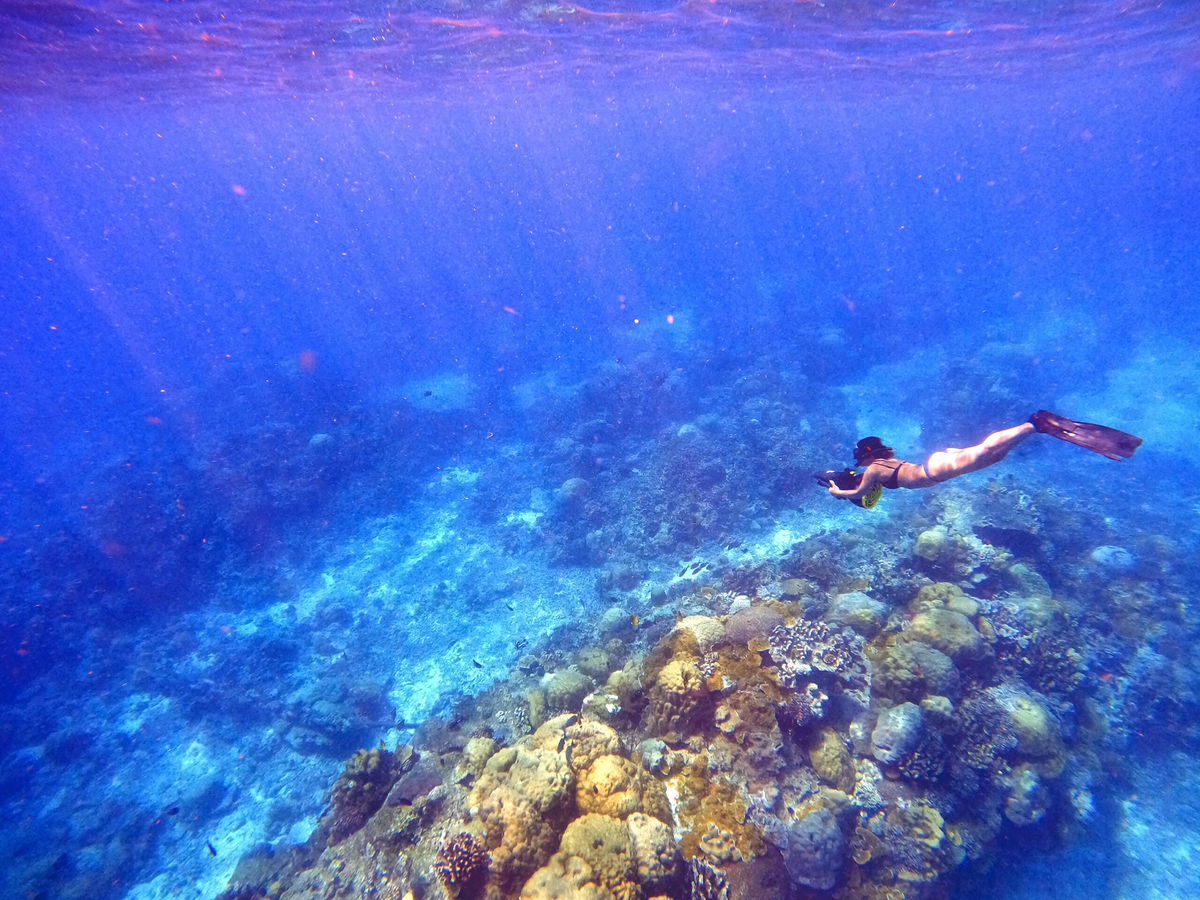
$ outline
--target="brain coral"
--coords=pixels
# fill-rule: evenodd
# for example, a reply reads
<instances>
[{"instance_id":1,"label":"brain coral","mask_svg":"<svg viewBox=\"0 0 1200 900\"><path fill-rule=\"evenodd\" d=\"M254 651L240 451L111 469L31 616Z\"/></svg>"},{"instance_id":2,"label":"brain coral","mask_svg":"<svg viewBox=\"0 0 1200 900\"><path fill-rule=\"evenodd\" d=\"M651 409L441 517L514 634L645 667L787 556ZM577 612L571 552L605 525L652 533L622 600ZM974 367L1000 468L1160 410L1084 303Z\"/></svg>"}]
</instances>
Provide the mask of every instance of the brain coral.
<instances>
[{"instance_id":1,"label":"brain coral","mask_svg":"<svg viewBox=\"0 0 1200 900\"><path fill-rule=\"evenodd\" d=\"M1027 825L1036 823L1044 817L1050 804L1050 795L1037 773L1028 765L1018 767L1011 775L1009 794L1005 802L1004 812L1007 819L1018 825Z\"/></svg>"},{"instance_id":2,"label":"brain coral","mask_svg":"<svg viewBox=\"0 0 1200 900\"><path fill-rule=\"evenodd\" d=\"M872 732L873 754L878 761L888 764L896 763L915 750L924 734L923 712L920 707L909 701L898 706L883 710L878 717L876 725Z\"/></svg>"},{"instance_id":3,"label":"brain coral","mask_svg":"<svg viewBox=\"0 0 1200 900\"><path fill-rule=\"evenodd\" d=\"M887 615L888 606L860 591L855 591L836 595L825 616L829 621L850 627L861 634L871 637L880 630Z\"/></svg>"},{"instance_id":4,"label":"brain coral","mask_svg":"<svg viewBox=\"0 0 1200 900\"><path fill-rule=\"evenodd\" d=\"M1058 755L1064 750L1059 722L1041 701L1033 695L1001 686L989 689L987 693L1007 715L1010 731L1016 739L1018 752L1029 758L1044 758Z\"/></svg>"},{"instance_id":5,"label":"brain coral","mask_svg":"<svg viewBox=\"0 0 1200 900\"><path fill-rule=\"evenodd\" d=\"M772 836L772 841L779 841L788 873L795 885L824 890L832 888L836 882L848 843L834 813L823 807L814 810L790 823L786 830Z\"/></svg>"},{"instance_id":6,"label":"brain coral","mask_svg":"<svg viewBox=\"0 0 1200 900\"><path fill-rule=\"evenodd\" d=\"M913 605L918 610L933 608L949 608L966 614L973 615L974 611L969 611L974 601L966 602L970 600L958 585L948 582L937 582L924 585L919 591Z\"/></svg>"},{"instance_id":7,"label":"brain coral","mask_svg":"<svg viewBox=\"0 0 1200 900\"><path fill-rule=\"evenodd\" d=\"M594 682L576 668L568 668L557 671L549 678L545 688L546 701L551 710L558 711L572 710L577 711L584 697L594 686Z\"/></svg>"}]
</instances>

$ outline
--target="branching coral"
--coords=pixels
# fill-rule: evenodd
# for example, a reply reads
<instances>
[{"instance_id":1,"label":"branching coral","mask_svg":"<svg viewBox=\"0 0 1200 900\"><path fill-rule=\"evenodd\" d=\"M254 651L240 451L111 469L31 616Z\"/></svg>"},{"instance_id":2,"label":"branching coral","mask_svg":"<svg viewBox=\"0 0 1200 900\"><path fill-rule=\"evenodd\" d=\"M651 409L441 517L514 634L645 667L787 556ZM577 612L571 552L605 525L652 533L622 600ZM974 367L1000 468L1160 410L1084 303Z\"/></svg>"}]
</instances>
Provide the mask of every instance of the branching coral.
<instances>
[{"instance_id":1,"label":"branching coral","mask_svg":"<svg viewBox=\"0 0 1200 900\"><path fill-rule=\"evenodd\" d=\"M1062 635L1052 628L1047 628L1016 603L996 601L988 605L988 620L995 636L996 659L1002 671L1020 676L1038 691L1068 693L1078 687L1083 675L1083 657Z\"/></svg>"},{"instance_id":2,"label":"branching coral","mask_svg":"<svg viewBox=\"0 0 1200 900\"><path fill-rule=\"evenodd\" d=\"M946 748L943 736L937 731L927 730L917 745L897 763L896 769L901 776L912 781L936 781L943 773L946 763Z\"/></svg>"}]
</instances>

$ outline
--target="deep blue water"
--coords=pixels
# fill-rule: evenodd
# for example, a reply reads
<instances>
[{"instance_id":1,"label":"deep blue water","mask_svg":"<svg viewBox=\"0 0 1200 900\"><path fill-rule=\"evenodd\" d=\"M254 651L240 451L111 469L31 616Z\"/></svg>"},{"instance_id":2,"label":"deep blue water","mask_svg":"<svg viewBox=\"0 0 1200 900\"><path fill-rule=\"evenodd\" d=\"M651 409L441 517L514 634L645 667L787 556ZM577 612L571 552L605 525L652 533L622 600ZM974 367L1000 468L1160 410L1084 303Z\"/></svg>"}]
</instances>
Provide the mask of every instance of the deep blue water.
<instances>
[{"instance_id":1,"label":"deep blue water","mask_svg":"<svg viewBox=\"0 0 1200 900\"><path fill-rule=\"evenodd\" d=\"M0 13L0 541L4 895L86 897L214 896L252 843L306 838L343 759L360 746L408 739L419 721L505 677L521 655L513 636L551 643L591 622L619 593L636 610L686 562L746 541L746 561L764 562L811 534L854 532L864 514L815 490L809 472L845 462L857 437L878 432L910 459L974 442L1044 406L1145 437L1136 458L1120 465L1046 439L1024 445L998 470L1044 505L1054 589L1089 596L1073 561L1118 539L1138 560L1127 594L1144 599L1144 652L1165 660L1140 687L1170 711L1129 717L1133 739L1091 836L1055 850L1058 871L1086 871L1090 852L1114 860L1107 896L1188 896L1196 879L1179 860L1197 836L1172 795L1130 790L1165 753L1186 774L1196 742L1195 591L1200 304L1200 20L1188 4L728 4L446 7L368 2L232 11L204 3L9 4ZM930 492L898 494L874 514L902 529L929 513ZM1011 897L1045 865L1034 840L1011 858ZM575 509L562 484L586 479L594 502ZM1156 828L1180 846L1154 860ZM1095 518L1053 519L1074 500ZM1115 668L1129 643L1092 662Z\"/></svg>"}]
</instances>

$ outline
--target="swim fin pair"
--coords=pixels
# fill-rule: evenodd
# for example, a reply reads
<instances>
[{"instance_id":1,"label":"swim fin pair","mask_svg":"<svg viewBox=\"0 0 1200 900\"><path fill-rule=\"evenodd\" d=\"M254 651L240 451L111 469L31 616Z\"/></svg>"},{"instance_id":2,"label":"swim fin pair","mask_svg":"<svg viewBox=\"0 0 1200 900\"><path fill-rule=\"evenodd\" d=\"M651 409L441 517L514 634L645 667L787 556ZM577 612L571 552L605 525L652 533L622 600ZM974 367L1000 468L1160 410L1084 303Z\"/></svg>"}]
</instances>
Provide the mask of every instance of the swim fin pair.
<instances>
[{"instance_id":1,"label":"swim fin pair","mask_svg":"<svg viewBox=\"0 0 1200 900\"><path fill-rule=\"evenodd\" d=\"M1037 431L1086 448L1115 460L1132 457L1134 453L1143 442L1141 438L1107 426L1075 421L1045 410L1040 410L1031 416L1029 420Z\"/></svg>"}]
</instances>

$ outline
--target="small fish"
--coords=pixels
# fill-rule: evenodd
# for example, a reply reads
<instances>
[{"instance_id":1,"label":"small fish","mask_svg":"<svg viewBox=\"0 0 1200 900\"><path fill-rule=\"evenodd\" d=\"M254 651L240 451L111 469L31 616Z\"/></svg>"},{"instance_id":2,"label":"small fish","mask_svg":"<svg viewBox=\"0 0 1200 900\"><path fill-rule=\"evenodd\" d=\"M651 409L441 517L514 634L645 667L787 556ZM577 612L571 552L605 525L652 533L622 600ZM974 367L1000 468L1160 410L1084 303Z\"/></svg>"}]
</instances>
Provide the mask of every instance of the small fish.
<instances>
[{"instance_id":1,"label":"small fish","mask_svg":"<svg viewBox=\"0 0 1200 900\"><path fill-rule=\"evenodd\" d=\"M519 650L524 648L528 643L528 638L521 638L514 642L514 647Z\"/></svg>"},{"instance_id":2,"label":"small fish","mask_svg":"<svg viewBox=\"0 0 1200 900\"><path fill-rule=\"evenodd\" d=\"M211 841L206 841L206 846L208 851L212 857L217 857L217 852Z\"/></svg>"},{"instance_id":3,"label":"small fish","mask_svg":"<svg viewBox=\"0 0 1200 900\"><path fill-rule=\"evenodd\" d=\"M173 816L177 815L180 811L180 807L177 805L172 805L165 810L165 814L169 816Z\"/></svg>"},{"instance_id":4,"label":"small fish","mask_svg":"<svg viewBox=\"0 0 1200 900\"><path fill-rule=\"evenodd\" d=\"M474 667L479 668L484 668L483 664L476 659L472 659L472 663Z\"/></svg>"},{"instance_id":5,"label":"small fish","mask_svg":"<svg viewBox=\"0 0 1200 900\"><path fill-rule=\"evenodd\" d=\"M631 614L629 618L630 623L632 627L636 628L640 625L641 621L640 616L636 614Z\"/></svg>"},{"instance_id":6,"label":"small fish","mask_svg":"<svg viewBox=\"0 0 1200 900\"><path fill-rule=\"evenodd\" d=\"M434 391L430 390L426 390L423 396L428 397L432 396Z\"/></svg>"},{"instance_id":7,"label":"small fish","mask_svg":"<svg viewBox=\"0 0 1200 900\"><path fill-rule=\"evenodd\" d=\"M515 604L509 601L506 601L506 605L509 609L511 611L515 611Z\"/></svg>"}]
</instances>

